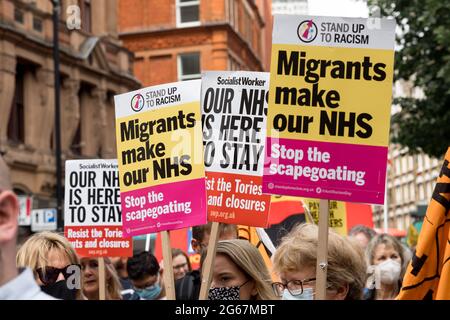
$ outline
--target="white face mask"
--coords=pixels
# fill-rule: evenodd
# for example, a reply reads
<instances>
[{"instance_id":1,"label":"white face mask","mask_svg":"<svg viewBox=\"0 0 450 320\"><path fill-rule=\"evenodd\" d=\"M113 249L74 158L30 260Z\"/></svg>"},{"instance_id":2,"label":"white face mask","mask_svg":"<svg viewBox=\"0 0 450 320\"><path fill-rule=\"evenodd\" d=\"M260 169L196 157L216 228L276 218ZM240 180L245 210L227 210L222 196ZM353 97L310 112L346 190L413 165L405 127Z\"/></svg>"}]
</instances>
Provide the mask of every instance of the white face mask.
<instances>
[{"instance_id":1,"label":"white face mask","mask_svg":"<svg viewBox=\"0 0 450 320\"><path fill-rule=\"evenodd\" d=\"M304 288L303 293L300 295L294 296L288 291L290 290L285 289L283 292L282 300L314 300L313 295L313 289L311 288Z\"/></svg>"},{"instance_id":2,"label":"white face mask","mask_svg":"<svg viewBox=\"0 0 450 320\"><path fill-rule=\"evenodd\" d=\"M378 266L380 273L380 282L386 284L390 285L395 283L399 280L401 271L401 264L397 261L390 259L387 260L379 264Z\"/></svg>"}]
</instances>

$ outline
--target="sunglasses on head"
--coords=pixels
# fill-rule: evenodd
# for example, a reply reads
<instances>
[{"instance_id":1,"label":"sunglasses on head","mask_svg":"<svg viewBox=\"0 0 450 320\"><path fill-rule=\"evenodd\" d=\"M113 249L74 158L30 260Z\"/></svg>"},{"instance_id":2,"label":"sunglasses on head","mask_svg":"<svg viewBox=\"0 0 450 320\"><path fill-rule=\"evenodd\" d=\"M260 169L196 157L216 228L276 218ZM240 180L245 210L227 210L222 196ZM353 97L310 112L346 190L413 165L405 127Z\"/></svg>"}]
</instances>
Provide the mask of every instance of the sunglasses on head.
<instances>
[{"instance_id":1,"label":"sunglasses on head","mask_svg":"<svg viewBox=\"0 0 450 320\"><path fill-rule=\"evenodd\" d=\"M61 272L66 280L73 272L68 273L68 269L73 266L74 267L82 268L81 267L81 266L77 264L70 264L63 268L59 268L48 266L41 268L36 269L37 275L38 273L39 278L44 285L48 285L53 284L56 282Z\"/></svg>"}]
</instances>

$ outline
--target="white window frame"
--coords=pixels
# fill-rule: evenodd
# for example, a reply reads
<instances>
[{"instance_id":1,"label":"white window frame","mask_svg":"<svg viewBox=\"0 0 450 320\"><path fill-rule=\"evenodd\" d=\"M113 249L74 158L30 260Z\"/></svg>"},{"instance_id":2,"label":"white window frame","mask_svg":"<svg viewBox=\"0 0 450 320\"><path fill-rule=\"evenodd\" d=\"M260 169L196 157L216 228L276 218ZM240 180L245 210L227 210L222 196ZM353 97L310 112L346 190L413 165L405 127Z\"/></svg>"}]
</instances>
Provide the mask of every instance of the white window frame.
<instances>
[{"instance_id":1,"label":"white window frame","mask_svg":"<svg viewBox=\"0 0 450 320\"><path fill-rule=\"evenodd\" d=\"M410 188L410 197L413 201L414 200L416 196L414 183L410 183L409 190Z\"/></svg>"},{"instance_id":2,"label":"white window frame","mask_svg":"<svg viewBox=\"0 0 450 320\"><path fill-rule=\"evenodd\" d=\"M201 56L200 52L185 52L183 53L179 53L177 56L177 73L178 81L183 81L187 80L200 79L201 77ZM182 72L182 62L181 57L184 55L188 55L190 54L198 54L199 58L200 72L197 74L187 75L183 75Z\"/></svg>"},{"instance_id":3,"label":"white window frame","mask_svg":"<svg viewBox=\"0 0 450 320\"><path fill-rule=\"evenodd\" d=\"M181 2L180 0L176 0L176 23L177 27L190 27L197 26L201 25L200 16L200 0L192 0L188 2ZM192 5L196 5L198 6L199 14L199 19L198 21L186 22L181 22L181 14L180 9L183 7L194 6Z\"/></svg>"},{"instance_id":4,"label":"white window frame","mask_svg":"<svg viewBox=\"0 0 450 320\"><path fill-rule=\"evenodd\" d=\"M426 198L425 195L424 184L420 184L419 187L419 200L424 200Z\"/></svg>"},{"instance_id":5,"label":"white window frame","mask_svg":"<svg viewBox=\"0 0 450 320\"><path fill-rule=\"evenodd\" d=\"M236 2L236 0L227 0L227 4L228 20L233 29L238 30L238 17L239 15L237 11L238 11L238 5Z\"/></svg>"}]
</instances>

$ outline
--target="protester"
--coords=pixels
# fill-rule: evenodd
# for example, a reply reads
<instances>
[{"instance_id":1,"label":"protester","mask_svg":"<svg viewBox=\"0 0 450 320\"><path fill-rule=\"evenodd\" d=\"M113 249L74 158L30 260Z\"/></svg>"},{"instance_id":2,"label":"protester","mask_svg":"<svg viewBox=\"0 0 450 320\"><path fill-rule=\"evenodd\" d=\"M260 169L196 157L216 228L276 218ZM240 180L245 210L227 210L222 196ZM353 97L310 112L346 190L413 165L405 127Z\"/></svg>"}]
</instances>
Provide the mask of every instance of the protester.
<instances>
[{"instance_id":1,"label":"protester","mask_svg":"<svg viewBox=\"0 0 450 320\"><path fill-rule=\"evenodd\" d=\"M202 250L206 249L208 245L212 226L212 221L204 225L196 226L192 227L192 237L191 244L192 248L196 253L201 254ZM238 235L237 225L219 223L219 240L224 240L237 239Z\"/></svg>"},{"instance_id":2,"label":"protester","mask_svg":"<svg viewBox=\"0 0 450 320\"><path fill-rule=\"evenodd\" d=\"M350 238L351 237L352 237L356 240L357 240L363 250L366 250L367 246L370 241L376 234L375 230L372 229L364 225L359 224L352 227L348 234Z\"/></svg>"},{"instance_id":3,"label":"protester","mask_svg":"<svg viewBox=\"0 0 450 320\"><path fill-rule=\"evenodd\" d=\"M283 238L273 257L275 271L279 274L281 282L272 284L276 295L285 300L314 300L316 293L316 272L318 241L318 226L306 223L294 227L291 232ZM330 228L328 236L328 259L326 293L326 300L361 300L366 279L366 265L363 252L357 244L339 235Z\"/></svg>"},{"instance_id":4,"label":"protester","mask_svg":"<svg viewBox=\"0 0 450 320\"><path fill-rule=\"evenodd\" d=\"M128 276L127 269L127 262L128 258L126 257L113 257L111 258L110 258L113 265L119 277L119 279L122 289L121 293L123 301L124 300L130 300L134 292L132 284Z\"/></svg>"},{"instance_id":5,"label":"protester","mask_svg":"<svg viewBox=\"0 0 450 320\"><path fill-rule=\"evenodd\" d=\"M187 273L192 271L192 268L190 263L189 258L185 252L180 249L176 248L175 248L173 249L172 250L172 263L174 275L174 279L177 280L183 278Z\"/></svg>"},{"instance_id":6,"label":"protester","mask_svg":"<svg viewBox=\"0 0 450 320\"><path fill-rule=\"evenodd\" d=\"M33 275L33 271L28 268L17 269L15 261L18 226L19 204L16 195L11 191L12 187L9 174L9 169L0 155L0 300L50 300L54 298L42 292L40 288L37 284Z\"/></svg>"},{"instance_id":7,"label":"protester","mask_svg":"<svg viewBox=\"0 0 450 320\"><path fill-rule=\"evenodd\" d=\"M404 247L399 240L392 236L387 234L381 234L374 237L369 244L366 250L366 257L368 265L372 267L368 269L373 271L373 275L370 279L372 280L366 293L366 299L385 300L394 299L400 291L401 285L401 280L406 270L407 254Z\"/></svg>"},{"instance_id":8,"label":"protester","mask_svg":"<svg viewBox=\"0 0 450 320\"><path fill-rule=\"evenodd\" d=\"M212 226L211 222L205 225L195 226L192 229L192 237L191 246L195 252L201 255L200 264L200 270L193 270L189 272L182 278L175 281L176 300L198 300L201 286L201 269L202 263L206 257L206 250L208 246ZM219 223L219 236L218 241L225 240L237 239L238 235L237 225Z\"/></svg>"},{"instance_id":9,"label":"protester","mask_svg":"<svg viewBox=\"0 0 450 320\"><path fill-rule=\"evenodd\" d=\"M81 258L82 278L82 283L83 293L85 297L89 300L99 300L99 272L98 265L99 267L98 258ZM113 266L111 260L108 258L104 258L105 264L105 300L122 300L121 290L121 286L119 278L116 271Z\"/></svg>"},{"instance_id":10,"label":"protester","mask_svg":"<svg viewBox=\"0 0 450 320\"><path fill-rule=\"evenodd\" d=\"M230 240L220 241L217 246L216 255L214 261L212 281L208 296L209 300L271 300L276 299L271 287L271 278L263 259L257 248L245 240L236 240Z\"/></svg>"},{"instance_id":11,"label":"protester","mask_svg":"<svg viewBox=\"0 0 450 320\"><path fill-rule=\"evenodd\" d=\"M44 231L33 235L22 245L17 254L16 261L18 267L28 267L33 270L36 280L43 291L54 297L65 300L70 300L81 299L81 268L79 259L69 241L63 236L53 232Z\"/></svg>"},{"instance_id":12,"label":"protester","mask_svg":"<svg viewBox=\"0 0 450 320\"><path fill-rule=\"evenodd\" d=\"M128 259L127 266L127 271L130 279L133 285L134 292L131 300L160 300L165 299L165 292L163 282L162 271L156 258L154 255L148 252L144 251L145 252L135 253L132 258Z\"/></svg>"}]
</instances>

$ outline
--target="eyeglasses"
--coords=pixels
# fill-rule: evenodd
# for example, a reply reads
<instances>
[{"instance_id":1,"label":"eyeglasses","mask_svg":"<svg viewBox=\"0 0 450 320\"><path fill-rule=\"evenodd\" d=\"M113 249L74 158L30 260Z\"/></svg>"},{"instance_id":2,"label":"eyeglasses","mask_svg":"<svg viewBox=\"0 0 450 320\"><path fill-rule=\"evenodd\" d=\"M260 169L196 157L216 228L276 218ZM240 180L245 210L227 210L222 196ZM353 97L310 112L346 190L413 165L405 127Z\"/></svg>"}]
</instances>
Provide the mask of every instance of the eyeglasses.
<instances>
[{"instance_id":1,"label":"eyeglasses","mask_svg":"<svg viewBox=\"0 0 450 320\"><path fill-rule=\"evenodd\" d=\"M273 288L275 294L279 297L283 296L283 292L286 288L289 291L292 296L297 296L302 294L303 293L304 285L309 286L309 282L312 282L316 280L316 278L308 278L310 279L298 280L292 280L284 284L280 282L276 282L272 284L272 288Z\"/></svg>"},{"instance_id":2,"label":"eyeglasses","mask_svg":"<svg viewBox=\"0 0 450 320\"><path fill-rule=\"evenodd\" d=\"M80 268L82 267L78 264L70 264L63 268L59 268L48 266L41 268L36 269L37 275L38 273L39 278L44 285L47 285L54 284L57 280L61 272L66 280L72 273L73 275L73 271L69 273L68 271L70 267L76 267Z\"/></svg>"}]
</instances>

